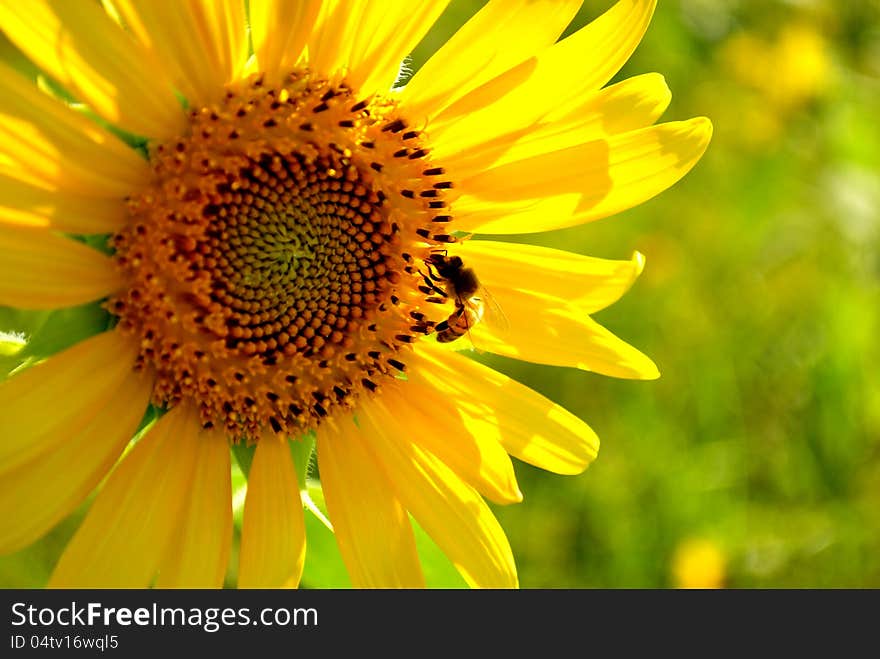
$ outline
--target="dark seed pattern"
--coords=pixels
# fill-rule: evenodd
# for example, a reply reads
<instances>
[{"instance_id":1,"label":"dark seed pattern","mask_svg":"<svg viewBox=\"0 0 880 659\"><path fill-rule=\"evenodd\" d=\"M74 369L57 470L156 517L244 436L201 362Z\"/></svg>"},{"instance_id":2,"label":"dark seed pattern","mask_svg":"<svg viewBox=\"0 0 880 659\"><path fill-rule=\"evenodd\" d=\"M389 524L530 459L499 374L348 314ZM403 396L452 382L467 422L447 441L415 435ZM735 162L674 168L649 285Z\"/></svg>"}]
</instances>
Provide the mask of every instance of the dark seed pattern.
<instances>
[{"instance_id":1,"label":"dark seed pattern","mask_svg":"<svg viewBox=\"0 0 880 659\"><path fill-rule=\"evenodd\" d=\"M117 263L129 285L108 302L108 309L119 317L120 329L139 338L138 368L155 372L154 403L168 407L187 401L198 406L203 426L224 428L232 438L255 442L265 433L296 436L339 411L353 408L358 397L381 392L383 380L400 376L416 338L433 331L437 291L424 286L418 265L455 238L436 224L452 220L442 196L452 186L443 169L430 163L428 150L391 101L358 99L344 83L313 78L307 71L295 71L274 87L258 75L231 87L220 103L191 111L188 135L150 149L154 177L150 187L129 199L130 223L113 238Z\"/></svg>"}]
</instances>

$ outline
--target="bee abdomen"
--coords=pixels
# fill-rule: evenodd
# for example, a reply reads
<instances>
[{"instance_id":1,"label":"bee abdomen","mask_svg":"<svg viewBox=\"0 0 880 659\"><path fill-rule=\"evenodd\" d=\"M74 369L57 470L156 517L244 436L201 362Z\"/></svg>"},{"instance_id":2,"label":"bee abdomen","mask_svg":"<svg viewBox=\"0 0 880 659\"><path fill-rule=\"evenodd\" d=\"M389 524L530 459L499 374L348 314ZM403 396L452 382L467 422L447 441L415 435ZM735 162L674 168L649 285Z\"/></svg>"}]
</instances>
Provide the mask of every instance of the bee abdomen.
<instances>
[{"instance_id":1,"label":"bee abdomen","mask_svg":"<svg viewBox=\"0 0 880 659\"><path fill-rule=\"evenodd\" d=\"M454 341L462 336L463 336L464 332L459 332L455 327L450 327L446 329L437 333L437 341L440 343L448 343Z\"/></svg>"}]
</instances>

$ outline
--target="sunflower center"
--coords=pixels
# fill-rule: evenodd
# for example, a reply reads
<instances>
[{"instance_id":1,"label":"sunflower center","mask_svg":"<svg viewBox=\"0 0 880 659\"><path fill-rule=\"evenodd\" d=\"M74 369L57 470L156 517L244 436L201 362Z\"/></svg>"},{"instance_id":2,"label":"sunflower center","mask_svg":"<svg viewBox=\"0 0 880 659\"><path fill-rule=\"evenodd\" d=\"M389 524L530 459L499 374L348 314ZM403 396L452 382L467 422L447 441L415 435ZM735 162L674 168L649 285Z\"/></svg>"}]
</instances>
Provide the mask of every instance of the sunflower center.
<instances>
[{"instance_id":1,"label":"sunflower center","mask_svg":"<svg viewBox=\"0 0 880 659\"><path fill-rule=\"evenodd\" d=\"M450 186L441 168L432 166L419 132L410 129L391 100L359 100L345 84L316 78L301 69L273 87L257 76L230 87L221 102L191 111L188 134L151 150L152 185L129 200L130 224L113 238L117 262L128 278L128 289L109 301L122 329L140 337L139 368L155 369L154 403L168 407L189 399L199 406L204 426L224 426L233 437L255 441L266 431L295 435L314 427L337 407L351 407L358 396L378 392L383 380L404 371L406 353L418 335L432 332L431 303L445 300L424 283L425 266L451 237L444 228L450 220L443 196Z\"/></svg>"}]
</instances>

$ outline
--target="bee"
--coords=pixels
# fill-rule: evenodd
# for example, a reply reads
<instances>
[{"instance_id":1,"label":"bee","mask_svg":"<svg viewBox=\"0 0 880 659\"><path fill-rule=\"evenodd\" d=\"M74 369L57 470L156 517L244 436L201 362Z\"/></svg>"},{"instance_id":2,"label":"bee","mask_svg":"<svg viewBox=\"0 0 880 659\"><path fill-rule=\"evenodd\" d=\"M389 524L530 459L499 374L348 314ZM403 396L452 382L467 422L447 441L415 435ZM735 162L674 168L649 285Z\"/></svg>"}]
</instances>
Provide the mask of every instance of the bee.
<instances>
[{"instance_id":1,"label":"bee","mask_svg":"<svg viewBox=\"0 0 880 659\"><path fill-rule=\"evenodd\" d=\"M496 332L503 332L506 328L506 317L495 299L481 284L473 268L466 266L461 258L457 256L448 257L445 252L434 252L425 263L429 266L430 279L443 285L445 290L441 290L430 281L426 281L432 289L445 297L454 298L455 308L447 318L434 326L439 343L448 343L454 341L470 331L478 323L484 321Z\"/></svg>"}]
</instances>

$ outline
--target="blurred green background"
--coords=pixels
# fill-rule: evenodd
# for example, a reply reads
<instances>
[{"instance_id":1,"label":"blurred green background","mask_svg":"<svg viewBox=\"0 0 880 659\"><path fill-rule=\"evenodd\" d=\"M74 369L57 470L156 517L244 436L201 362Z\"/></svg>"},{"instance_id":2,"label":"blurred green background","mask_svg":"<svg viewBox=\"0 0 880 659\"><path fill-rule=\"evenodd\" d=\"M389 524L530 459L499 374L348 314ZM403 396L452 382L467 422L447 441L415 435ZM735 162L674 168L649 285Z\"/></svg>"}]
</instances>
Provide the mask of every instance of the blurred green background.
<instances>
[{"instance_id":1,"label":"blurred green background","mask_svg":"<svg viewBox=\"0 0 880 659\"><path fill-rule=\"evenodd\" d=\"M679 185L638 208L584 227L528 237L528 241L608 258L627 258L637 249L648 257L645 272L627 296L596 318L658 362L663 378L654 382L622 381L573 370L551 369L498 358L480 358L527 383L588 421L603 440L598 460L581 476L561 477L516 463L525 502L495 509L510 538L524 587L880 587L880 322L880 3L873 0L662 0L644 41L617 79L655 70L665 74L674 98L663 120L711 116L716 132L706 156ZM82 514L82 510L38 543L0 561L1 586L41 586ZM347 584L331 536L308 514L309 540L304 586L335 586ZM456 0L413 54L414 70L484 2ZM450 565L422 535L428 581L438 585L460 585ZM587 0L570 31L609 8L611 0ZM7 311L0 318L6 330L32 322Z\"/></svg>"}]
</instances>

